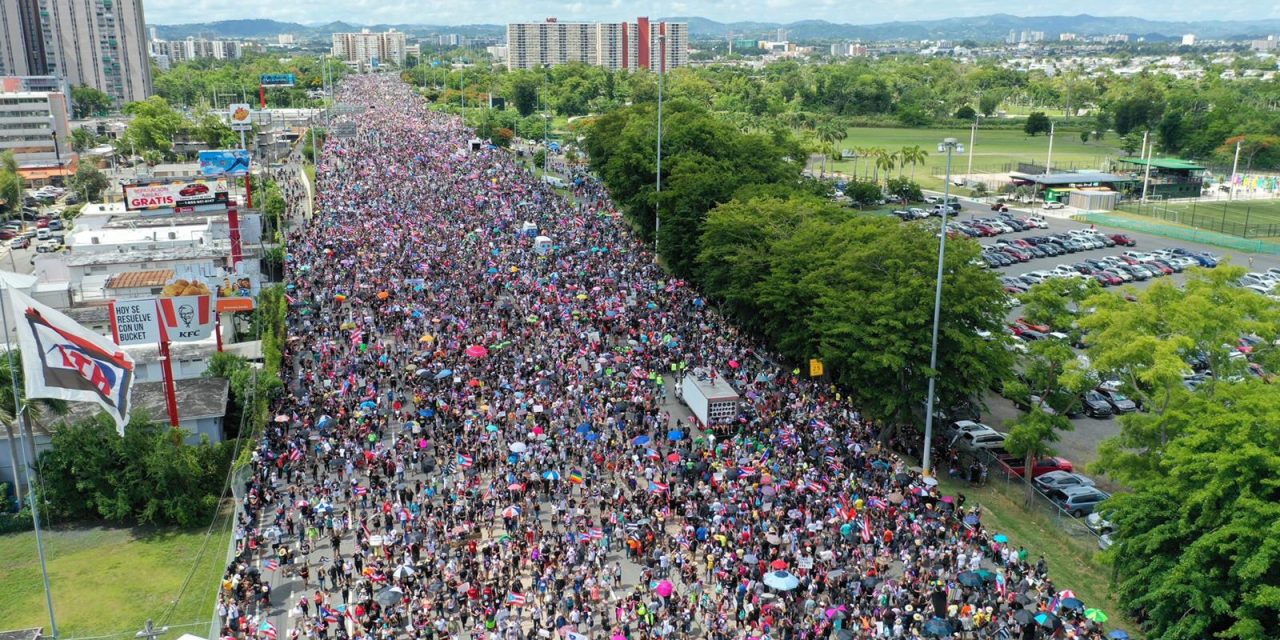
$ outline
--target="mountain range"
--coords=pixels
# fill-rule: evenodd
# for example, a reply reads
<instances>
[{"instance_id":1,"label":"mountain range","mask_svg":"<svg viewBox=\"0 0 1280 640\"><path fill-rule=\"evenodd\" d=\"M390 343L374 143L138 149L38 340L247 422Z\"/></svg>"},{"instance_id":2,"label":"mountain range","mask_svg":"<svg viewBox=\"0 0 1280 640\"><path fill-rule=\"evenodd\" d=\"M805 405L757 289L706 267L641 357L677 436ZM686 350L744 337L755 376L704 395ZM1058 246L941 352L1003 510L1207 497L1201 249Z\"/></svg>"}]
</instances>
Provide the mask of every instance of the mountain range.
<instances>
[{"instance_id":1,"label":"mountain range","mask_svg":"<svg viewBox=\"0 0 1280 640\"><path fill-rule=\"evenodd\" d=\"M788 23L742 22L724 23L700 17L669 17L662 20L688 23L691 37L697 39L736 37L749 38L774 37L778 29L786 30L788 39L798 41L827 40L858 40L869 41L938 39L992 41L1002 40L1012 31L1042 31L1052 41L1061 33L1074 33L1082 36L1116 34L1125 34L1156 40L1179 38L1184 34L1194 34L1200 39L1226 39L1235 40L1261 38L1280 32L1280 20L1179 22L1150 20L1136 17L1102 17L1089 15L1024 17L1004 14L984 16L858 25L811 20ZM469 36L503 36L506 26L489 24L461 25L362 25L340 22L308 25L270 20L229 20L207 23L156 25L157 35L165 39L181 39L191 36L215 38L273 38L279 34L292 34L300 39L323 38L334 32L358 31L363 27L377 32L393 28L413 36L444 33L453 33Z\"/></svg>"}]
</instances>

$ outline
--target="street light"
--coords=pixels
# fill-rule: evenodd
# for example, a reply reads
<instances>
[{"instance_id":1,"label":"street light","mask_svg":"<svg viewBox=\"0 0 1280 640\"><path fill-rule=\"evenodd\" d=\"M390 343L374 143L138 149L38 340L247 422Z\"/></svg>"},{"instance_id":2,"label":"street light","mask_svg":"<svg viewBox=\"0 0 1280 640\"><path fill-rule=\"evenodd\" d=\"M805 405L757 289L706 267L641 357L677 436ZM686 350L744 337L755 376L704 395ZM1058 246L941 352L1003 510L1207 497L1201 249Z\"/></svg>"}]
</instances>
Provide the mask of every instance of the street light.
<instances>
[{"instance_id":1,"label":"street light","mask_svg":"<svg viewBox=\"0 0 1280 640\"><path fill-rule=\"evenodd\" d=\"M659 241L658 236L660 228L660 208L662 153L662 137L663 133L662 118L663 94L663 78L665 70L665 34L659 34L658 38L659 44L659 54L657 124L656 186L655 205L655 258L658 251Z\"/></svg>"},{"instance_id":2,"label":"street light","mask_svg":"<svg viewBox=\"0 0 1280 640\"><path fill-rule=\"evenodd\" d=\"M57 124L56 117L51 113L49 117L51 133L57 164L57 173L60 173L62 166L56 124Z\"/></svg>"},{"instance_id":3,"label":"street light","mask_svg":"<svg viewBox=\"0 0 1280 640\"><path fill-rule=\"evenodd\" d=\"M964 153L964 146L954 138L947 138L938 145L938 153L946 152L947 157L943 204L941 211L941 229L937 265L931 348L923 455L922 462L922 471L925 476L931 475L931 442L934 412L938 343L946 239L947 239L947 217L950 210L949 194L951 183L951 166L953 153Z\"/></svg>"}]
</instances>

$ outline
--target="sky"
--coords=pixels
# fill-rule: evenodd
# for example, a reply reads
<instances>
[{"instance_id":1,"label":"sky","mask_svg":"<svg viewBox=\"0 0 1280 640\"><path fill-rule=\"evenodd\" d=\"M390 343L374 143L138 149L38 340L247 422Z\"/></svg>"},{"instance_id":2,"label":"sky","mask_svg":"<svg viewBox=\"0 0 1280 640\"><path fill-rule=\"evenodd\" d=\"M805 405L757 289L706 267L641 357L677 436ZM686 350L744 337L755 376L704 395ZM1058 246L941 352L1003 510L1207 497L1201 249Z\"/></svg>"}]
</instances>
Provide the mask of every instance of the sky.
<instances>
[{"instance_id":1,"label":"sky","mask_svg":"<svg viewBox=\"0 0 1280 640\"><path fill-rule=\"evenodd\" d=\"M313 24L338 20L359 24L503 24L514 21L531 21L546 18L619 21L644 16L699 16L723 22L751 21L783 23L817 19L840 23L865 24L1008 13L1023 15L1061 15L1132 16L1158 20L1253 20L1280 17L1280 2L1269 0L1218 3L1199 0L1041 0L1030 14L1019 12L1006 0L865 0L656 0L647 3L619 0L580 0L568 3L544 0L276 0L269 2L210 0L144 0L144 13L149 24L171 24L236 19L266 19Z\"/></svg>"}]
</instances>

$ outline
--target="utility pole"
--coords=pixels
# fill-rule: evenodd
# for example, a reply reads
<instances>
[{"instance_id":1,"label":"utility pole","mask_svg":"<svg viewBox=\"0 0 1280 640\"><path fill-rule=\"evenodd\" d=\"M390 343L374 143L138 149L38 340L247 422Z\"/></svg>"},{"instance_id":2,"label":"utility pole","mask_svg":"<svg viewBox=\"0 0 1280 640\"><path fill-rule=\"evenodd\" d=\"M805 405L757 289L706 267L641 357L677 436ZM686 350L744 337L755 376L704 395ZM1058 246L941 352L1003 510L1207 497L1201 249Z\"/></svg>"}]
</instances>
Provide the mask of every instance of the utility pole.
<instances>
[{"instance_id":1,"label":"utility pole","mask_svg":"<svg viewBox=\"0 0 1280 640\"><path fill-rule=\"evenodd\" d=\"M1151 169L1151 165L1154 153L1155 140L1151 138L1149 145L1147 145L1147 153L1146 164L1144 174L1141 202L1146 203L1148 195L1148 187ZM1144 132L1144 141L1147 137L1149 132Z\"/></svg>"},{"instance_id":2,"label":"utility pole","mask_svg":"<svg viewBox=\"0 0 1280 640\"><path fill-rule=\"evenodd\" d=\"M1049 137L1048 153L1046 161L1045 172L1046 177L1051 173L1051 165L1053 145L1055 133L1055 127L1056 123L1051 122L1051 129Z\"/></svg>"},{"instance_id":3,"label":"utility pole","mask_svg":"<svg viewBox=\"0 0 1280 640\"><path fill-rule=\"evenodd\" d=\"M663 108L663 86L665 71L665 34L660 34L658 38L660 54L658 68L657 134L656 173L655 220L655 259L657 254L659 245L661 188L662 182L662 148L663 126L662 122Z\"/></svg>"},{"instance_id":4,"label":"utility pole","mask_svg":"<svg viewBox=\"0 0 1280 640\"><path fill-rule=\"evenodd\" d=\"M148 618L143 629L135 634L135 638L142 640L154 640L158 637L167 633L169 629L167 626L158 628L154 628L153 620Z\"/></svg>"},{"instance_id":5,"label":"utility pole","mask_svg":"<svg viewBox=\"0 0 1280 640\"><path fill-rule=\"evenodd\" d=\"M1238 140L1236 146L1234 156L1229 195L1229 201L1234 199L1234 195L1236 188L1237 174L1242 144L1242 140Z\"/></svg>"},{"instance_id":6,"label":"utility pole","mask_svg":"<svg viewBox=\"0 0 1280 640\"><path fill-rule=\"evenodd\" d=\"M964 153L964 147L953 138L946 138L937 146L940 153L945 151L947 159L943 201L941 213L941 226L936 277L930 360L926 407L926 416L922 465L922 473L927 477L933 475L931 461L932 436L937 372L937 358L944 271L945 250L947 237L947 218L950 211L949 195L951 183L951 166L953 153Z\"/></svg>"},{"instance_id":7,"label":"utility pole","mask_svg":"<svg viewBox=\"0 0 1280 640\"><path fill-rule=\"evenodd\" d=\"M972 175L973 154L976 138L976 129L981 115L975 114L975 118L973 123L971 126L971 135L969 149L968 165L966 173L967 177Z\"/></svg>"}]
</instances>

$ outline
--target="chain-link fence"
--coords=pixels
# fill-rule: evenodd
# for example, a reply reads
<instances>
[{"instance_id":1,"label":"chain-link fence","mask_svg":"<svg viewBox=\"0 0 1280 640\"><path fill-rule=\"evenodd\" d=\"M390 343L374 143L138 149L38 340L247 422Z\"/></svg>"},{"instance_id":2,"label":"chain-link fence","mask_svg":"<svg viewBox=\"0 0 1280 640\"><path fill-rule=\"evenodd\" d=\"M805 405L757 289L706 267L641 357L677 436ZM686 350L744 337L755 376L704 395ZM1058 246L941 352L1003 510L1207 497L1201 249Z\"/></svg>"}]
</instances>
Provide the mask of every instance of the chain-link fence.
<instances>
[{"instance_id":1,"label":"chain-link fence","mask_svg":"<svg viewBox=\"0 0 1280 640\"><path fill-rule=\"evenodd\" d=\"M1274 201L1216 201L1203 202L1191 200L1179 202L1160 201L1143 203L1137 202L1122 204L1119 209L1126 212L1187 226L1244 238L1280 238L1280 223L1276 222L1280 209Z\"/></svg>"},{"instance_id":2,"label":"chain-link fence","mask_svg":"<svg viewBox=\"0 0 1280 640\"><path fill-rule=\"evenodd\" d=\"M1280 241L1269 240L1260 238L1245 238L1199 228L1175 226L1154 220L1147 221L1103 213L1090 212L1078 215L1076 219L1100 225L1161 236L1173 239L1211 245L1245 252L1276 255L1280 255Z\"/></svg>"}]
</instances>

